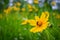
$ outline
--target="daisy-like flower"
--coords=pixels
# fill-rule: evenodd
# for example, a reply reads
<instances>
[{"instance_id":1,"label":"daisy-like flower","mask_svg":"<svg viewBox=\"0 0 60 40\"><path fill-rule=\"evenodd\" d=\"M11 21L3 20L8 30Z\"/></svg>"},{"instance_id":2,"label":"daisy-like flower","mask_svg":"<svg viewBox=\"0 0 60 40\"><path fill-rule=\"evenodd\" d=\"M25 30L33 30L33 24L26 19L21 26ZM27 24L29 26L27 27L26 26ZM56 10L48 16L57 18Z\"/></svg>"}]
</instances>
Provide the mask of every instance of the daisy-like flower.
<instances>
[{"instance_id":1,"label":"daisy-like flower","mask_svg":"<svg viewBox=\"0 0 60 40\"><path fill-rule=\"evenodd\" d=\"M46 29L49 23L48 21L49 15L49 13L47 12L43 12L40 18L37 16L35 16L35 20L29 20L29 24L32 26L36 26L34 27L29 31L35 33L37 32L41 32Z\"/></svg>"}]
</instances>

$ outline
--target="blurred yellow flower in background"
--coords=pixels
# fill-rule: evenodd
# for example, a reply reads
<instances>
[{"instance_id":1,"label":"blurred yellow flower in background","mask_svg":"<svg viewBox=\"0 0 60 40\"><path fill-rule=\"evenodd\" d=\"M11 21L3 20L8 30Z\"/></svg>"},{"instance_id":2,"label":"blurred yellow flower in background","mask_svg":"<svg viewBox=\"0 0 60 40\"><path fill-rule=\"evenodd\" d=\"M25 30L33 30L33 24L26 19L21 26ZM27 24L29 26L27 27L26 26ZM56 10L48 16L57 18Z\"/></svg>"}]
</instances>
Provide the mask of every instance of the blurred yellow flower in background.
<instances>
[{"instance_id":1,"label":"blurred yellow flower in background","mask_svg":"<svg viewBox=\"0 0 60 40\"><path fill-rule=\"evenodd\" d=\"M12 7L8 7L8 9L7 10L11 11L12 9Z\"/></svg>"},{"instance_id":2,"label":"blurred yellow flower in background","mask_svg":"<svg viewBox=\"0 0 60 40\"><path fill-rule=\"evenodd\" d=\"M27 5L29 10L28 9L29 12L33 11L33 6L30 4Z\"/></svg>"},{"instance_id":3,"label":"blurred yellow flower in background","mask_svg":"<svg viewBox=\"0 0 60 40\"><path fill-rule=\"evenodd\" d=\"M22 8L22 11L25 11L25 8Z\"/></svg>"},{"instance_id":4,"label":"blurred yellow flower in background","mask_svg":"<svg viewBox=\"0 0 60 40\"><path fill-rule=\"evenodd\" d=\"M40 2L38 0L34 0L34 3L37 4Z\"/></svg>"},{"instance_id":5,"label":"blurred yellow flower in background","mask_svg":"<svg viewBox=\"0 0 60 40\"><path fill-rule=\"evenodd\" d=\"M35 20L29 20L29 24L32 26L36 26L34 27L29 31L35 33L37 32L41 32L46 29L49 23L48 21L49 15L49 13L47 12L43 12L40 18L37 16L35 16Z\"/></svg>"},{"instance_id":6,"label":"blurred yellow flower in background","mask_svg":"<svg viewBox=\"0 0 60 40\"><path fill-rule=\"evenodd\" d=\"M21 4L22 3L18 2L17 1L16 6L21 6Z\"/></svg>"},{"instance_id":7,"label":"blurred yellow flower in background","mask_svg":"<svg viewBox=\"0 0 60 40\"><path fill-rule=\"evenodd\" d=\"M56 5L56 2L54 1L50 3L54 6Z\"/></svg>"},{"instance_id":8,"label":"blurred yellow flower in background","mask_svg":"<svg viewBox=\"0 0 60 40\"><path fill-rule=\"evenodd\" d=\"M8 14L9 12L6 10L4 10L4 13Z\"/></svg>"},{"instance_id":9,"label":"blurred yellow flower in background","mask_svg":"<svg viewBox=\"0 0 60 40\"><path fill-rule=\"evenodd\" d=\"M29 9L32 8L32 5L29 4L27 5Z\"/></svg>"},{"instance_id":10,"label":"blurred yellow flower in background","mask_svg":"<svg viewBox=\"0 0 60 40\"><path fill-rule=\"evenodd\" d=\"M13 7L9 7L3 11L5 12L3 13L9 14L11 12L12 8Z\"/></svg>"},{"instance_id":11,"label":"blurred yellow flower in background","mask_svg":"<svg viewBox=\"0 0 60 40\"><path fill-rule=\"evenodd\" d=\"M16 12L17 11L21 9L15 6L13 6L13 8Z\"/></svg>"}]
</instances>

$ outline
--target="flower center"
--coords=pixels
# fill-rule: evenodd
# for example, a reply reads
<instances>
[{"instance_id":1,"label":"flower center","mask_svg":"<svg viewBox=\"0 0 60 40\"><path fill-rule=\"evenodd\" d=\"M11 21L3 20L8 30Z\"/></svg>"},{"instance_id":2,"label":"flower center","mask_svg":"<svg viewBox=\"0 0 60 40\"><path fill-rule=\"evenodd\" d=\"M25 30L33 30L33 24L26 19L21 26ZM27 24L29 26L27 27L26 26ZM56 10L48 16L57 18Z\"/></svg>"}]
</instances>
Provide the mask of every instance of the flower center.
<instances>
[{"instance_id":1,"label":"flower center","mask_svg":"<svg viewBox=\"0 0 60 40\"><path fill-rule=\"evenodd\" d=\"M37 26L39 26L39 28L42 24L42 22L37 22Z\"/></svg>"}]
</instances>

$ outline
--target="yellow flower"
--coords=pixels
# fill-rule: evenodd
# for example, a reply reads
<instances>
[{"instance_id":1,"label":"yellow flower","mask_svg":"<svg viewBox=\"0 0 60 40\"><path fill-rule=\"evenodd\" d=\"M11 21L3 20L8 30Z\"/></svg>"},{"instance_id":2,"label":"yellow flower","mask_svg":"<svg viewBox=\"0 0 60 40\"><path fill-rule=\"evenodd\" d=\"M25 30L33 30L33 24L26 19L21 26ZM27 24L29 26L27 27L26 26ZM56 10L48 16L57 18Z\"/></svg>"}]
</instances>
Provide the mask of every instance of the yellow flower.
<instances>
[{"instance_id":1,"label":"yellow flower","mask_svg":"<svg viewBox=\"0 0 60 40\"><path fill-rule=\"evenodd\" d=\"M39 9L34 6L33 7L34 11L36 11L37 13L38 10Z\"/></svg>"},{"instance_id":2,"label":"yellow flower","mask_svg":"<svg viewBox=\"0 0 60 40\"><path fill-rule=\"evenodd\" d=\"M47 12L43 12L40 18L37 16L35 16L35 20L29 20L29 24L32 26L36 26L34 27L29 31L35 33L37 32L41 32L46 29L49 23L48 21L49 15L49 13Z\"/></svg>"},{"instance_id":3,"label":"yellow flower","mask_svg":"<svg viewBox=\"0 0 60 40\"><path fill-rule=\"evenodd\" d=\"M19 8L18 8L15 6L13 6L13 9L16 11L21 9Z\"/></svg>"},{"instance_id":4,"label":"yellow flower","mask_svg":"<svg viewBox=\"0 0 60 40\"><path fill-rule=\"evenodd\" d=\"M4 13L9 14L11 12L8 10L4 10Z\"/></svg>"},{"instance_id":5,"label":"yellow flower","mask_svg":"<svg viewBox=\"0 0 60 40\"><path fill-rule=\"evenodd\" d=\"M8 9L7 10L11 11L12 9L12 7L8 7Z\"/></svg>"},{"instance_id":6,"label":"yellow flower","mask_svg":"<svg viewBox=\"0 0 60 40\"><path fill-rule=\"evenodd\" d=\"M4 10L4 13L8 14L8 11L6 10Z\"/></svg>"},{"instance_id":7,"label":"yellow flower","mask_svg":"<svg viewBox=\"0 0 60 40\"><path fill-rule=\"evenodd\" d=\"M3 11L7 14L9 14L11 12L12 8L13 7L9 7Z\"/></svg>"},{"instance_id":8,"label":"yellow flower","mask_svg":"<svg viewBox=\"0 0 60 40\"><path fill-rule=\"evenodd\" d=\"M38 0L34 0L34 3L37 4L39 3Z\"/></svg>"},{"instance_id":9,"label":"yellow flower","mask_svg":"<svg viewBox=\"0 0 60 40\"><path fill-rule=\"evenodd\" d=\"M17 6L21 6L21 3L17 2L16 4Z\"/></svg>"},{"instance_id":10,"label":"yellow flower","mask_svg":"<svg viewBox=\"0 0 60 40\"><path fill-rule=\"evenodd\" d=\"M25 8L22 8L22 11L25 11Z\"/></svg>"},{"instance_id":11,"label":"yellow flower","mask_svg":"<svg viewBox=\"0 0 60 40\"><path fill-rule=\"evenodd\" d=\"M32 8L32 5L29 4L27 5L29 9Z\"/></svg>"},{"instance_id":12,"label":"yellow flower","mask_svg":"<svg viewBox=\"0 0 60 40\"><path fill-rule=\"evenodd\" d=\"M56 2L54 1L50 3L54 6L56 5Z\"/></svg>"}]
</instances>

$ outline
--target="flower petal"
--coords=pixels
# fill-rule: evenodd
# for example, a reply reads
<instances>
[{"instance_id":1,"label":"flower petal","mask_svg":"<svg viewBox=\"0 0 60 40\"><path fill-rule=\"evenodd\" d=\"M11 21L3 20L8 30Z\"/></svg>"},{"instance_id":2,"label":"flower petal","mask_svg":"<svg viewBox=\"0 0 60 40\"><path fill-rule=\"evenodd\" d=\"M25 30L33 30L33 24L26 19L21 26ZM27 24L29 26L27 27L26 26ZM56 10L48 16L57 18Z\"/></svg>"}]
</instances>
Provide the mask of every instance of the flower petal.
<instances>
[{"instance_id":1,"label":"flower petal","mask_svg":"<svg viewBox=\"0 0 60 40\"><path fill-rule=\"evenodd\" d=\"M44 18L49 18L49 12L46 11L45 13L46 17Z\"/></svg>"},{"instance_id":2,"label":"flower petal","mask_svg":"<svg viewBox=\"0 0 60 40\"><path fill-rule=\"evenodd\" d=\"M41 14L40 19L46 18L44 17L46 16L44 12L42 12L42 16Z\"/></svg>"},{"instance_id":3,"label":"flower petal","mask_svg":"<svg viewBox=\"0 0 60 40\"><path fill-rule=\"evenodd\" d=\"M34 27L29 31L34 33L38 32L42 32L43 30L41 28L37 27Z\"/></svg>"},{"instance_id":4,"label":"flower petal","mask_svg":"<svg viewBox=\"0 0 60 40\"><path fill-rule=\"evenodd\" d=\"M36 21L34 20L29 20L29 24L32 26L36 26Z\"/></svg>"},{"instance_id":5,"label":"flower petal","mask_svg":"<svg viewBox=\"0 0 60 40\"><path fill-rule=\"evenodd\" d=\"M22 23L22 25L29 23L28 22L28 20L24 20Z\"/></svg>"},{"instance_id":6,"label":"flower petal","mask_svg":"<svg viewBox=\"0 0 60 40\"><path fill-rule=\"evenodd\" d=\"M35 20L38 21L39 19L39 17L37 16L35 16Z\"/></svg>"},{"instance_id":7,"label":"flower petal","mask_svg":"<svg viewBox=\"0 0 60 40\"><path fill-rule=\"evenodd\" d=\"M43 12L40 18L40 20L43 20L41 21L47 22L49 17L49 13L47 12Z\"/></svg>"},{"instance_id":8,"label":"flower petal","mask_svg":"<svg viewBox=\"0 0 60 40\"><path fill-rule=\"evenodd\" d=\"M45 24L48 20L48 19L47 17L44 21Z\"/></svg>"},{"instance_id":9,"label":"flower petal","mask_svg":"<svg viewBox=\"0 0 60 40\"><path fill-rule=\"evenodd\" d=\"M38 27L33 27L30 31L30 32L34 32L37 28Z\"/></svg>"},{"instance_id":10,"label":"flower petal","mask_svg":"<svg viewBox=\"0 0 60 40\"><path fill-rule=\"evenodd\" d=\"M40 29L45 30L47 27L49 23L50 22L47 22L41 26Z\"/></svg>"}]
</instances>

